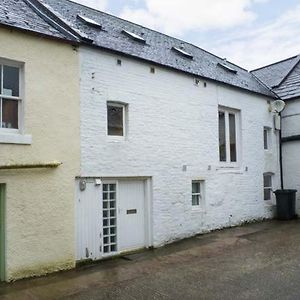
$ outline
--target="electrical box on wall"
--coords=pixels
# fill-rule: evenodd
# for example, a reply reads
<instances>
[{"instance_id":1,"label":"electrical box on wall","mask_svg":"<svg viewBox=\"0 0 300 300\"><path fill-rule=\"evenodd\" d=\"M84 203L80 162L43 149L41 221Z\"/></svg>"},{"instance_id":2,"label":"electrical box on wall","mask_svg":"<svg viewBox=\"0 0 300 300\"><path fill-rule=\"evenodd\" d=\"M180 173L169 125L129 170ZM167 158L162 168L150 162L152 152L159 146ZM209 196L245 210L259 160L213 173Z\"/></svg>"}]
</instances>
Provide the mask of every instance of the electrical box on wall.
<instances>
[{"instance_id":1,"label":"electrical box on wall","mask_svg":"<svg viewBox=\"0 0 300 300\"><path fill-rule=\"evenodd\" d=\"M79 185L80 191L84 191L86 188L86 180L82 180L84 179L80 180Z\"/></svg>"},{"instance_id":2,"label":"electrical box on wall","mask_svg":"<svg viewBox=\"0 0 300 300\"><path fill-rule=\"evenodd\" d=\"M98 186L102 185L102 180L100 178L96 178L95 181L95 185Z\"/></svg>"}]
</instances>

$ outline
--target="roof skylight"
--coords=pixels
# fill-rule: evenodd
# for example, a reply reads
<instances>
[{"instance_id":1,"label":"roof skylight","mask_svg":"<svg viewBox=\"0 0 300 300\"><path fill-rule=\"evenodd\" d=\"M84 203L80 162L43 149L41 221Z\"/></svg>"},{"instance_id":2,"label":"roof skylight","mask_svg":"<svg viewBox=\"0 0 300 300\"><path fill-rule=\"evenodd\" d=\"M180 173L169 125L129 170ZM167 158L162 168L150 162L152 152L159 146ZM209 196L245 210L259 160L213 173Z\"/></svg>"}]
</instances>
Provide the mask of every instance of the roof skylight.
<instances>
[{"instance_id":1,"label":"roof skylight","mask_svg":"<svg viewBox=\"0 0 300 300\"><path fill-rule=\"evenodd\" d=\"M123 30L122 32L135 40L140 42L145 43L146 41L143 37L139 35L127 30Z\"/></svg>"},{"instance_id":2,"label":"roof skylight","mask_svg":"<svg viewBox=\"0 0 300 300\"><path fill-rule=\"evenodd\" d=\"M189 53L181 48L177 47L175 47L171 48L180 54L188 58L193 59L193 55Z\"/></svg>"},{"instance_id":3,"label":"roof skylight","mask_svg":"<svg viewBox=\"0 0 300 300\"><path fill-rule=\"evenodd\" d=\"M101 30L102 26L102 25L96 21L92 19L82 15L79 15L78 13L77 18L78 18L84 22L85 23L94 27L100 28Z\"/></svg>"},{"instance_id":4,"label":"roof skylight","mask_svg":"<svg viewBox=\"0 0 300 300\"><path fill-rule=\"evenodd\" d=\"M220 62L217 64L226 70L232 73L235 73L236 75L237 72L238 71L228 65L224 63L220 63Z\"/></svg>"}]
</instances>

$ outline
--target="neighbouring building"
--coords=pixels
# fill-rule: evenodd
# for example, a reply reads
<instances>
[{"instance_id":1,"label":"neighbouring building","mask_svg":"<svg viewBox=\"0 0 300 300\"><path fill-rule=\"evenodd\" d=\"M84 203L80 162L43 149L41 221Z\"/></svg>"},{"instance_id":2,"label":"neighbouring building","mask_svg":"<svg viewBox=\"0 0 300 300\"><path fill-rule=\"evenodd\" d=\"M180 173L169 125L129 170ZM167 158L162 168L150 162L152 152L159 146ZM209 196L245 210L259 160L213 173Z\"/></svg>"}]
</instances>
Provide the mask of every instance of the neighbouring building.
<instances>
[{"instance_id":1,"label":"neighbouring building","mask_svg":"<svg viewBox=\"0 0 300 300\"><path fill-rule=\"evenodd\" d=\"M7 107L5 101L14 100L20 105L17 123L14 105L3 110L0 134L0 167L1 199L0 204L1 264L8 280L74 267L76 262L88 259L96 260L147 247L158 247L176 240L217 229L272 217L275 211L273 190L280 187L279 146L279 133L274 127L274 114L269 110L271 101L278 99L276 90L272 90L259 76L193 45L68 0L6 0L0 7L0 34L3 42L0 47L1 87L0 101ZM15 88L19 79L20 85L18 93Z\"/></svg>"},{"instance_id":2,"label":"neighbouring building","mask_svg":"<svg viewBox=\"0 0 300 300\"><path fill-rule=\"evenodd\" d=\"M252 71L255 75L279 96L283 100L286 102L286 107L282 113L282 117L283 167L284 188L289 189L296 189L300 191L300 161L299 157L300 149L300 55L298 55L279 62L266 66L256 70ZM297 212L300 213L300 193L297 193Z\"/></svg>"},{"instance_id":3,"label":"neighbouring building","mask_svg":"<svg viewBox=\"0 0 300 300\"><path fill-rule=\"evenodd\" d=\"M79 119L79 55L77 49L78 41L70 35L52 26L27 5L25 1L5 0L0 3L0 87L1 116L0 127L0 227L1 231L0 248L0 262L1 280L11 280L75 267L74 248L74 177L79 174L80 158Z\"/></svg>"}]
</instances>

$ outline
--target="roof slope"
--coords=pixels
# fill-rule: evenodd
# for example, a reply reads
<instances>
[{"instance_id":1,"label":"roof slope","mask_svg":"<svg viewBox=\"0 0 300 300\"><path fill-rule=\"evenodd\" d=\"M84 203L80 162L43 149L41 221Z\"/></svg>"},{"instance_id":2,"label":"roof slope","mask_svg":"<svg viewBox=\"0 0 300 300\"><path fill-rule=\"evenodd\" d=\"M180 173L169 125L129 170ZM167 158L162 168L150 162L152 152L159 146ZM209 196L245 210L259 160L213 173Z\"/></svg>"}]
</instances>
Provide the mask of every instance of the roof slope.
<instances>
[{"instance_id":1,"label":"roof slope","mask_svg":"<svg viewBox=\"0 0 300 300\"><path fill-rule=\"evenodd\" d=\"M47 22L40 16L30 7L22 0L1 0L0 9L0 24L11 27L19 28L20 29L53 37L63 39L67 39L67 37L62 33Z\"/></svg>"},{"instance_id":2,"label":"roof slope","mask_svg":"<svg viewBox=\"0 0 300 300\"><path fill-rule=\"evenodd\" d=\"M279 97L285 100L300 97L300 65L299 62L296 66L279 87L275 88L274 91Z\"/></svg>"},{"instance_id":3,"label":"roof slope","mask_svg":"<svg viewBox=\"0 0 300 300\"><path fill-rule=\"evenodd\" d=\"M276 63L252 71L252 73L260 79L264 83L270 88L282 99L286 100L297 97L300 97L300 55L298 55Z\"/></svg>"},{"instance_id":4,"label":"roof slope","mask_svg":"<svg viewBox=\"0 0 300 300\"><path fill-rule=\"evenodd\" d=\"M273 93L256 79L253 75L246 70L228 62L225 63L228 67L237 71L237 74L219 65L224 64L224 60L193 45L157 32L133 23L79 4L68 0L39 0L54 12L75 30L82 33L90 39L92 39L95 46L122 53L168 67L172 68L198 76L214 80L250 91L275 98ZM93 20L101 25L102 29L97 26L92 26L76 16L81 15ZM137 41L123 32L123 30L129 31L143 38L146 42ZM177 54L173 47L179 48L192 55L192 59L183 55Z\"/></svg>"}]
</instances>

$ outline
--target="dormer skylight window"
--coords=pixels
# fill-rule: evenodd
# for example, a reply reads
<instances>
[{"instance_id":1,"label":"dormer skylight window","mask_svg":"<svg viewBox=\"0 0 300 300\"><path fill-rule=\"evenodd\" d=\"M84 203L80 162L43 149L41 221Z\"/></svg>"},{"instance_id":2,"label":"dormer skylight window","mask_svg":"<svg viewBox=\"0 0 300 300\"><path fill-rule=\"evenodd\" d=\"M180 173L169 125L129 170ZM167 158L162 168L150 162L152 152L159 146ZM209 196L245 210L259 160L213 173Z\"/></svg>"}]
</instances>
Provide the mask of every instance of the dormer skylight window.
<instances>
[{"instance_id":1,"label":"dormer skylight window","mask_svg":"<svg viewBox=\"0 0 300 300\"><path fill-rule=\"evenodd\" d=\"M178 53L188 58L193 59L193 55L189 53L181 48L175 47L171 48L176 51Z\"/></svg>"},{"instance_id":2,"label":"dormer skylight window","mask_svg":"<svg viewBox=\"0 0 300 300\"><path fill-rule=\"evenodd\" d=\"M77 18L79 19L88 25L99 28L100 29L102 29L102 25L96 21L92 19L82 15L79 15L78 13Z\"/></svg>"},{"instance_id":3,"label":"dormer skylight window","mask_svg":"<svg viewBox=\"0 0 300 300\"><path fill-rule=\"evenodd\" d=\"M123 30L122 32L133 39L142 43L146 43L146 40L141 36L132 32L127 30Z\"/></svg>"},{"instance_id":4,"label":"dormer skylight window","mask_svg":"<svg viewBox=\"0 0 300 300\"><path fill-rule=\"evenodd\" d=\"M219 61L218 65L227 71L228 71L235 74L237 73L237 70L236 70L228 65L224 63L220 63Z\"/></svg>"}]
</instances>

